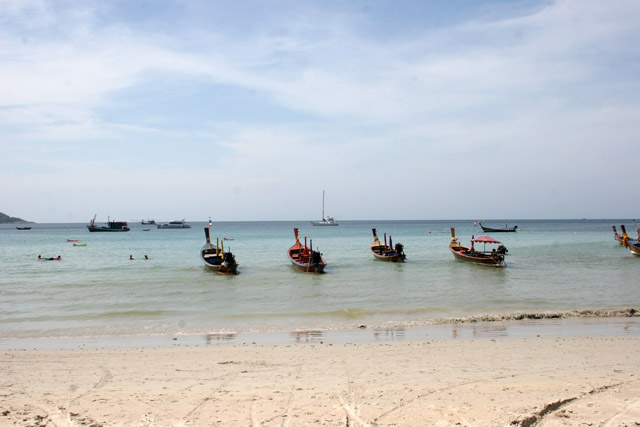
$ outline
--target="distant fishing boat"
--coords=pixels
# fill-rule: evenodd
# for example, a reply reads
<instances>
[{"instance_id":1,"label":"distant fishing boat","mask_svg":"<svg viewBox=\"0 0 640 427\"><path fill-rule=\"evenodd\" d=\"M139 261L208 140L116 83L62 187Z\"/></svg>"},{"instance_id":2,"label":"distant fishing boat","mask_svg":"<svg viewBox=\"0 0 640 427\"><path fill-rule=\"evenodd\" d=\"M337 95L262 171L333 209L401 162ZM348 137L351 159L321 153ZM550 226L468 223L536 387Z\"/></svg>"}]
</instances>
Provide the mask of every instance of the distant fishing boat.
<instances>
[{"instance_id":1,"label":"distant fishing boat","mask_svg":"<svg viewBox=\"0 0 640 427\"><path fill-rule=\"evenodd\" d=\"M73 246L76 247L86 247L87 245L86 243L82 244L73 243Z\"/></svg>"},{"instance_id":2,"label":"distant fishing boat","mask_svg":"<svg viewBox=\"0 0 640 427\"><path fill-rule=\"evenodd\" d=\"M155 225L156 223L157 222L153 219L146 220L148 221L142 220L141 223L143 225Z\"/></svg>"},{"instance_id":3,"label":"distant fishing boat","mask_svg":"<svg viewBox=\"0 0 640 427\"><path fill-rule=\"evenodd\" d=\"M460 244L455 234L455 228L451 228L451 242L449 247L456 260L471 263L496 267L506 267L506 263L504 259L508 251L500 242L486 235L476 238L472 235L471 248L467 247ZM500 246L490 252L486 251L486 243L495 244L500 244ZM485 248L481 251L476 251L474 247L474 243L485 243Z\"/></svg>"},{"instance_id":4,"label":"distant fishing boat","mask_svg":"<svg viewBox=\"0 0 640 427\"><path fill-rule=\"evenodd\" d=\"M234 275L238 274L238 264L233 253L229 251L225 252L224 247L224 242L219 242L218 237L216 240L216 247L213 246L210 239L209 228L205 227L204 229L206 238L206 243L201 249L201 258L207 267L221 274L228 275L232 274Z\"/></svg>"},{"instance_id":5,"label":"distant fishing boat","mask_svg":"<svg viewBox=\"0 0 640 427\"><path fill-rule=\"evenodd\" d=\"M323 273L327 264L319 251L314 251L313 248L312 241L310 241L310 247L307 246L307 238L305 235L305 242L303 246L299 239L299 229L294 227L294 232L296 243L288 249L288 256L293 266L304 272L313 273Z\"/></svg>"},{"instance_id":6,"label":"distant fishing boat","mask_svg":"<svg viewBox=\"0 0 640 427\"><path fill-rule=\"evenodd\" d=\"M121 221L112 221L108 217L108 221L106 226L100 226L96 224L96 214L87 227L90 232L126 232L130 230L127 222Z\"/></svg>"},{"instance_id":7,"label":"distant fishing boat","mask_svg":"<svg viewBox=\"0 0 640 427\"><path fill-rule=\"evenodd\" d=\"M178 229L191 228L191 225L187 224L184 219L180 220L175 220L168 223L160 224L156 225L158 229Z\"/></svg>"},{"instance_id":8,"label":"distant fishing boat","mask_svg":"<svg viewBox=\"0 0 640 427\"><path fill-rule=\"evenodd\" d=\"M59 261L61 260L61 256L53 257L42 257L40 254L38 257L38 260L47 261Z\"/></svg>"},{"instance_id":9,"label":"distant fishing boat","mask_svg":"<svg viewBox=\"0 0 640 427\"><path fill-rule=\"evenodd\" d=\"M403 245L397 242L394 248L391 236L389 236L389 243L387 244L386 232L384 236L384 242L381 242L378 237L376 228L372 229L374 240L370 247L370 251L376 259L384 261L397 262L404 262L406 256L403 251Z\"/></svg>"},{"instance_id":10,"label":"distant fishing boat","mask_svg":"<svg viewBox=\"0 0 640 427\"><path fill-rule=\"evenodd\" d=\"M516 232L516 231L518 227L517 225L513 227L508 227L508 223L504 228L494 228L486 226L484 226L481 222L480 225L484 232Z\"/></svg>"},{"instance_id":11,"label":"distant fishing boat","mask_svg":"<svg viewBox=\"0 0 640 427\"><path fill-rule=\"evenodd\" d=\"M339 224L335 219L334 217L330 216L325 216L324 212L325 200L325 192L323 189L322 216L322 220L320 221L311 221L312 225L317 226L338 226Z\"/></svg>"},{"instance_id":12,"label":"distant fishing boat","mask_svg":"<svg viewBox=\"0 0 640 427\"><path fill-rule=\"evenodd\" d=\"M30 230L33 228L29 226L25 226L27 227L16 227L17 230Z\"/></svg>"}]
</instances>

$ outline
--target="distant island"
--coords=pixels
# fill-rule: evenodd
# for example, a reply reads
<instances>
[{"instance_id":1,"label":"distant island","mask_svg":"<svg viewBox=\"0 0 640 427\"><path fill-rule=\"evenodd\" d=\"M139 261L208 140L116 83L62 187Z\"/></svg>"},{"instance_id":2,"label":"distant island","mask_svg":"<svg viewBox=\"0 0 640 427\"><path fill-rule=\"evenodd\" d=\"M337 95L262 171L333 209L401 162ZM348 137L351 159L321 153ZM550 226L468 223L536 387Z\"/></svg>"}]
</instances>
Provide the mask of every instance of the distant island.
<instances>
[{"instance_id":1,"label":"distant island","mask_svg":"<svg viewBox=\"0 0 640 427\"><path fill-rule=\"evenodd\" d=\"M4 224L25 223L33 223L17 217L11 217L1 212L0 213L0 224Z\"/></svg>"}]
</instances>

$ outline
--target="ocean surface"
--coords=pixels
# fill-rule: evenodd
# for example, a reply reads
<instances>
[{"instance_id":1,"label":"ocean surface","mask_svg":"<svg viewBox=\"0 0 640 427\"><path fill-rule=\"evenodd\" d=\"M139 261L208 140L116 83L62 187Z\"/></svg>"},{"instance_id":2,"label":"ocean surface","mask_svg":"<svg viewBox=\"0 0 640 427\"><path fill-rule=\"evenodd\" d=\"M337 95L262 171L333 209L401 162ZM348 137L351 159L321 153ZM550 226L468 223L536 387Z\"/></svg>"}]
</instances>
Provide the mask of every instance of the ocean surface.
<instances>
[{"instance_id":1,"label":"ocean surface","mask_svg":"<svg viewBox=\"0 0 640 427\"><path fill-rule=\"evenodd\" d=\"M367 328L371 330L402 331L403 326L449 323L452 318L503 314L563 312L640 306L640 259L614 241L611 226L625 224L630 235L635 237L639 222L629 219L617 220L509 220L509 226L519 225L517 233L487 233L508 247L507 268L499 269L456 262L448 248L452 226L463 244L468 243L472 235L485 234L470 221L342 221L338 227L314 227L308 222L216 222L211 229L212 237L235 239L224 243L240 264L239 276L221 276L205 268L199 256L208 222L190 222L192 229L165 229L129 222L132 231L124 233L89 233L85 224L33 224L33 230L19 232L14 225L0 225L0 348L11 348L26 340L61 338L83 341L91 339L118 340L124 337L140 337L140 343L152 336L202 336L223 340L238 334L283 333L294 334ZM287 250L294 242L294 226L313 241L328 263L325 275L311 275L294 270L287 257ZM368 248L372 241L371 227L403 244L408 261L401 265L375 261ZM37 256L49 257L61 256L61 261L39 261ZM507 221L487 221L487 226L504 227ZM75 247L69 239L88 245Z\"/></svg>"}]
</instances>

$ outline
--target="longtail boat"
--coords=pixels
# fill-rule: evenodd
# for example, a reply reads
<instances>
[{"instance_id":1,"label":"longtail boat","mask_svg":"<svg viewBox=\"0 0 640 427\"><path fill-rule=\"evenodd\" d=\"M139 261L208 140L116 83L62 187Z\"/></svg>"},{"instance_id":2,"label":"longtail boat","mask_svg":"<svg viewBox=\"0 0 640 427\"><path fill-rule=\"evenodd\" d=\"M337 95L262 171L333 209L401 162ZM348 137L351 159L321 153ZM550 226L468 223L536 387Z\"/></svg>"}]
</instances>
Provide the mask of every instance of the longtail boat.
<instances>
[{"instance_id":1,"label":"longtail boat","mask_svg":"<svg viewBox=\"0 0 640 427\"><path fill-rule=\"evenodd\" d=\"M507 225L503 228L494 228L485 226L481 223L480 225L484 232L516 232L518 227L517 225L513 227L508 227L508 225Z\"/></svg>"},{"instance_id":2,"label":"longtail boat","mask_svg":"<svg viewBox=\"0 0 640 427\"><path fill-rule=\"evenodd\" d=\"M372 230L374 239L369 249L376 259L384 261L397 262L404 262L406 256L403 251L403 245L397 242L394 248L391 236L389 236L389 243L387 244L386 232L384 236L384 242L380 241L377 235L377 231L374 227Z\"/></svg>"},{"instance_id":3,"label":"longtail boat","mask_svg":"<svg viewBox=\"0 0 640 427\"><path fill-rule=\"evenodd\" d=\"M618 234L615 224L612 227L614 235L614 240L618 241L618 242L622 247L623 243L623 237L625 237L621 234ZM624 227L622 224L621 227Z\"/></svg>"},{"instance_id":4,"label":"longtail boat","mask_svg":"<svg viewBox=\"0 0 640 427\"><path fill-rule=\"evenodd\" d=\"M633 255L640 256L640 227L638 230L638 240L631 239L627 234L625 226L621 224L621 228L623 232L622 237L622 245L628 248Z\"/></svg>"},{"instance_id":5,"label":"longtail boat","mask_svg":"<svg viewBox=\"0 0 640 427\"><path fill-rule=\"evenodd\" d=\"M314 251L313 248L312 241L310 240L309 248L307 245L307 237L305 236L304 246L299 239L299 229L294 227L294 232L296 243L288 249L288 256L293 266L304 272L313 273L323 273L327 264L319 251Z\"/></svg>"},{"instance_id":6,"label":"longtail boat","mask_svg":"<svg viewBox=\"0 0 640 427\"><path fill-rule=\"evenodd\" d=\"M633 240L625 237L624 242L625 246L629 249L632 254L640 257L640 240Z\"/></svg>"},{"instance_id":7,"label":"longtail boat","mask_svg":"<svg viewBox=\"0 0 640 427\"><path fill-rule=\"evenodd\" d=\"M206 238L206 242L201 251L201 258L207 267L221 274L228 275L232 274L234 275L238 274L238 264L232 252L224 250L224 242L220 242L219 238L216 239L216 247L213 246L210 239L209 228L205 227L204 229Z\"/></svg>"},{"instance_id":8,"label":"longtail boat","mask_svg":"<svg viewBox=\"0 0 640 427\"><path fill-rule=\"evenodd\" d=\"M467 247L460 244L455 234L455 228L451 228L451 242L449 247L456 260L471 263L497 267L506 267L506 263L504 259L508 251L500 242L488 236L477 237L472 236L471 247ZM500 246L490 252L486 251L486 243L495 244L500 244ZM485 243L485 248L481 251L475 250L474 243Z\"/></svg>"}]
</instances>

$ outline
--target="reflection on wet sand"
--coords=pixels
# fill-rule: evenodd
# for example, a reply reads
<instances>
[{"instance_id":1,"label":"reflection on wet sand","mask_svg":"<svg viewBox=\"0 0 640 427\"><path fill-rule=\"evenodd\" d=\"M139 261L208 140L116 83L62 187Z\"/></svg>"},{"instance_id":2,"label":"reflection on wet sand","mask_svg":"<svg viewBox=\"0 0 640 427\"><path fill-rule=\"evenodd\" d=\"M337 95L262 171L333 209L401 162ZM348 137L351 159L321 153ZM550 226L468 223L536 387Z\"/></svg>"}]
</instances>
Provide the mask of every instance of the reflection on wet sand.
<instances>
[{"instance_id":1,"label":"reflection on wet sand","mask_svg":"<svg viewBox=\"0 0 640 427\"><path fill-rule=\"evenodd\" d=\"M494 324L487 324L483 325L475 325L471 327L472 332L472 336L475 338L500 337L504 337L508 336L508 331L506 326L502 325L499 326Z\"/></svg>"},{"instance_id":2,"label":"reflection on wet sand","mask_svg":"<svg viewBox=\"0 0 640 427\"><path fill-rule=\"evenodd\" d=\"M291 335L294 339L296 343L307 343L312 342L323 343L324 331L320 330L308 330L304 331L292 331Z\"/></svg>"},{"instance_id":3,"label":"reflection on wet sand","mask_svg":"<svg viewBox=\"0 0 640 427\"><path fill-rule=\"evenodd\" d=\"M206 345L211 345L212 343L217 344L225 343L230 342L235 340L237 335L235 332L229 332L227 333L211 333L205 335L205 341Z\"/></svg>"},{"instance_id":4,"label":"reflection on wet sand","mask_svg":"<svg viewBox=\"0 0 640 427\"><path fill-rule=\"evenodd\" d=\"M373 333L374 339L376 341L404 340L406 337L406 330L402 327L398 328L375 329Z\"/></svg>"}]
</instances>

